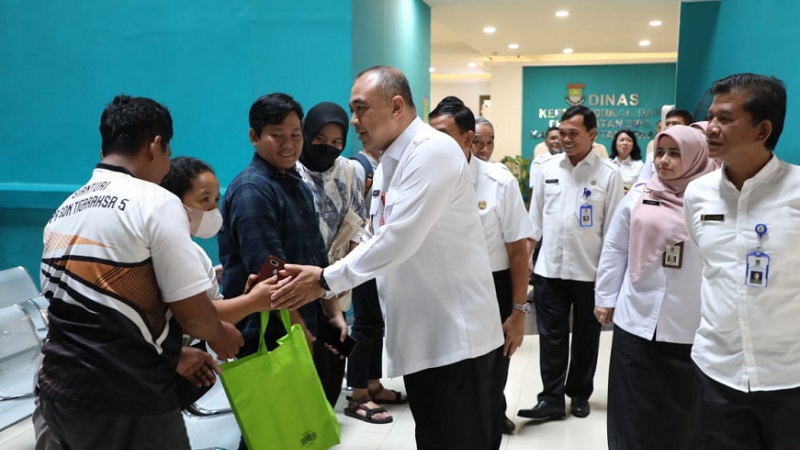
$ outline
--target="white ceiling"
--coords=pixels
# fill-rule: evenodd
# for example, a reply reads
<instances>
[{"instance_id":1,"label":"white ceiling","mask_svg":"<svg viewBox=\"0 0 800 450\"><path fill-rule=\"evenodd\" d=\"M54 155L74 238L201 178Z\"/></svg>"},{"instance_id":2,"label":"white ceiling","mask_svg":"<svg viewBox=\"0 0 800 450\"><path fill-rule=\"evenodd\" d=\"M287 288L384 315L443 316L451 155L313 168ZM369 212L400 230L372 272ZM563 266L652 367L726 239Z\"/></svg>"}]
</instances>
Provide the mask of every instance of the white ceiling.
<instances>
[{"instance_id":1,"label":"white ceiling","mask_svg":"<svg viewBox=\"0 0 800 450\"><path fill-rule=\"evenodd\" d=\"M603 63L616 62L654 62L675 61L677 56L679 9L681 0L424 0L431 8L431 62L436 71L432 75L432 80L488 78L492 65L505 63L530 65ZM565 18L557 18L554 13L559 10L567 10L570 14ZM490 35L483 32L484 26L495 26L497 31ZM663 26L653 28L647 24L653 20L662 20ZM638 42L644 39L652 41L650 47L641 47ZM568 55L561 51L566 47L573 48L575 53ZM519 50L507 49L510 43L519 43ZM476 68L468 68L470 62L478 63Z\"/></svg>"}]
</instances>

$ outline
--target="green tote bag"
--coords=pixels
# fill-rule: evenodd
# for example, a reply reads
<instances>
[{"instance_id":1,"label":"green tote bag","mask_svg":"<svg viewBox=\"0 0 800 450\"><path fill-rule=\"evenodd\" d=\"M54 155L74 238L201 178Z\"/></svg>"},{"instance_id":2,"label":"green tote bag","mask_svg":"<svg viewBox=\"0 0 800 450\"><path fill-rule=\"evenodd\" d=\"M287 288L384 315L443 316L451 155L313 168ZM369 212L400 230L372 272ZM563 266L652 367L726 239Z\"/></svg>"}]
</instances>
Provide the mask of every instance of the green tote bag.
<instances>
[{"instance_id":1,"label":"green tote bag","mask_svg":"<svg viewBox=\"0 0 800 450\"><path fill-rule=\"evenodd\" d=\"M245 441L250 450L317 450L328 449L340 442L340 428L334 412L326 398L315 368L302 328L296 324L290 326L288 310L280 310L281 318L288 333L278 341L279 346L270 352L265 348L264 335L270 313L261 312L261 334L258 352L238 360L222 364L221 380Z\"/></svg>"}]
</instances>

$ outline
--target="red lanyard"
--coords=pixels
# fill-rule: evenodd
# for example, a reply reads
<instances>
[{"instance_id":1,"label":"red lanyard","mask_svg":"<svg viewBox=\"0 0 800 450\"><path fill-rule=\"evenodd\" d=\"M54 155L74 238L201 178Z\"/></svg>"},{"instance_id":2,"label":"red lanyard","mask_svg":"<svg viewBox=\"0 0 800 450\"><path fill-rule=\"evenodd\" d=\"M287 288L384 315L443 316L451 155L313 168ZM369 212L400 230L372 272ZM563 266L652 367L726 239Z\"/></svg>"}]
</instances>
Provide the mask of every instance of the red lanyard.
<instances>
[{"instance_id":1,"label":"red lanyard","mask_svg":"<svg viewBox=\"0 0 800 450\"><path fill-rule=\"evenodd\" d=\"M385 192L382 192L380 196L382 207L380 220L380 224L381 226L385 225Z\"/></svg>"}]
</instances>

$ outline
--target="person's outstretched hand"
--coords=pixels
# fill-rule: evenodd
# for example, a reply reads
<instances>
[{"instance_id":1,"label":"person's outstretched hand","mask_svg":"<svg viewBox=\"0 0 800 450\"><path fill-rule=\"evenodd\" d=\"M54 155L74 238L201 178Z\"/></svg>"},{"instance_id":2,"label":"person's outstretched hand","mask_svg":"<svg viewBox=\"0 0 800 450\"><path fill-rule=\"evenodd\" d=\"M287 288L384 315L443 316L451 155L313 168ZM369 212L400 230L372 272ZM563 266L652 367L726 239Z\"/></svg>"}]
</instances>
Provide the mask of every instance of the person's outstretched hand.
<instances>
[{"instance_id":1,"label":"person's outstretched hand","mask_svg":"<svg viewBox=\"0 0 800 450\"><path fill-rule=\"evenodd\" d=\"M286 264L285 269L281 272L281 276L292 277L289 281L272 294L271 308L274 310L281 309L295 310L312 301L325 295L325 291L319 284L319 278L322 271L321 267L289 264Z\"/></svg>"}]
</instances>

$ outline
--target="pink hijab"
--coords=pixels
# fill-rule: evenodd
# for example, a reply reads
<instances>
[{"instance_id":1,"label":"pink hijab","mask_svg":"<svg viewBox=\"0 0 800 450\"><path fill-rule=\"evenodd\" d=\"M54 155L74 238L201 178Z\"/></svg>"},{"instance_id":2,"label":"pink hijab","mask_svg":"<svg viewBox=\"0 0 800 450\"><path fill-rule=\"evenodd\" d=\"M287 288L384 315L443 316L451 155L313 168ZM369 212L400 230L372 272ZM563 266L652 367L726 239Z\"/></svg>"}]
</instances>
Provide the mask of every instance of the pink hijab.
<instances>
[{"instance_id":1,"label":"pink hijab","mask_svg":"<svg viewBox=\"0 0 800 450\"><path fill-rule=\"evenodd\" d=\"M705 135L709 122L707 121L699 121L691 124L690 127L695 128L704 133Z\"/></svg>"},{"instance_id":2,"label":"pink hijab","mask_svg":"<svg viewBox=\"0 0 800 450\"><path fill-rule=\"evenodd\" d=\"M705 135L700 131L688 126L676 125L658 134L655 139L656 150L662 137L669 136L675 140L680 151L683 173L678 179L666 181L661 179L657 174L652 177L645 187L640 199L636 201L632 211L630 237L629 259L628 264L632 282L636 282L661 256L668 246L685 241L688 236L683 209L683 194L689 182L715 169L713 162L708 155L708 148ZM645 199L660 201L660 206L642 205Z\"/></svg>"}]
</instances>

